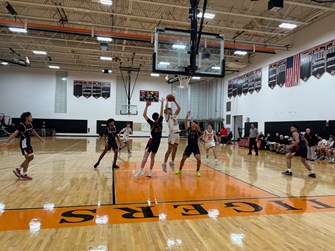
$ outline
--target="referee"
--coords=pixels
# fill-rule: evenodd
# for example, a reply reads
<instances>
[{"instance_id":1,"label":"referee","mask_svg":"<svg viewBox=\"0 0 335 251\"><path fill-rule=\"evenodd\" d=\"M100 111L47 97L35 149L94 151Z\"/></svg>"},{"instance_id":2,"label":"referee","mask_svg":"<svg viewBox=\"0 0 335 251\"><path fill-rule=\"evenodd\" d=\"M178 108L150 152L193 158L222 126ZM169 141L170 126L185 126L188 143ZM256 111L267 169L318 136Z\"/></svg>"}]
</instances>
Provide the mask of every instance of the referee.
<instances>
[{"instance_id":1,"label":"referee","mask_svg":"<svg viewBox=\"0 0 335 251\"><path fill-rule=\"evenodd\" d=\"M258 151L257 142L259 134L258 129L254 127L256 126L253 124L251 124L250 127L251 127L249 132L249 136L248 140L249 144L249 151L248 155L251 155L252 153L252 146L254 146L255 152L257 157L258 155Z\"/></svg>"}]
</instances>

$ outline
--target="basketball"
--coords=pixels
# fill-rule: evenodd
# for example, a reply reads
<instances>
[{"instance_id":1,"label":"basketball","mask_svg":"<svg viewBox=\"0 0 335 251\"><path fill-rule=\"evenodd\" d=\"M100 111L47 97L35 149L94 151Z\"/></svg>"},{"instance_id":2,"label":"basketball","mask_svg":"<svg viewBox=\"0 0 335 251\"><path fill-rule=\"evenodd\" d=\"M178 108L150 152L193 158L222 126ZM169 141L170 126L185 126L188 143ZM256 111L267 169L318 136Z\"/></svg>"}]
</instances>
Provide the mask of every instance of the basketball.
<instances>
[{"instance_id":1,"label":"basketball","mask_svg":"<svg viewBox=\"0 0 335 251\"><path fill-rule=\"evenodd\" d=\"M166 98L168 102L172 102L176 100L175 99L174 95L170 94L168 94Z\"/></svg>"},{"instance_id":2,"label":"basketball","mask_svg":"<svg viewBox=\"0 0 335 251\"><path fill-rule=\"evenodd\" d=\"M152 102L150 101L145 102L147 103L147 106L150 106Z\"/></svg>"}]
</instances>

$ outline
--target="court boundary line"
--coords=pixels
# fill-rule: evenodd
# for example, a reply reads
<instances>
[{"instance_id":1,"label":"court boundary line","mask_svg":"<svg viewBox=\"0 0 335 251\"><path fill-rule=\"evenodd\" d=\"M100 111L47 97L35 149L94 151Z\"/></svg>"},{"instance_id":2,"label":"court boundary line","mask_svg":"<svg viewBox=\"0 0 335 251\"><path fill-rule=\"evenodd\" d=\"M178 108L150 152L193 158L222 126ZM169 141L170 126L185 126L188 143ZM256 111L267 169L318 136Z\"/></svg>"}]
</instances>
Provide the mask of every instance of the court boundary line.
<instances>
[{"instance_id":1,"label":"court boundary line","mask_svg":"<svg viewBox=\"0 0 335 251\"><path fill-rule=\"evenodd\" d=\"M280 197L280 196L266 190L262 188L260 188L257 186L251 184L247 182L233 176L224 172L224 171L219 170L205 164L202 163L200 164L208 168L218 172L222 174L226 175L231 178L235 179L243 183L251 186L262 191L272 195L276 197Z\"/></svg>"},{"instance_id":2,"label":"court boundary line","mask_svg":"<svg viewBox=\"0 0 335 251\"><path fill-rule=\"evenodd\" d=\"M196 200L174 201L165 201L154 203L156 202L150 203L153 205L159 204L161 205L165 204L182 203L204 202L212 202L227 201L236 200L240 201L247 200L251 200L282 199L295 199L302 198L300 199L315 198L319 198L334 197L335 195L325 195L317 196L319 195L315 195L313 196L299 196L277 197L270 197L248 198L225 198L221 199L203 200ZM53 207L56 209L69 208L91 207L113 206L139 205L148 204L147 200L146 202L138 202L124 203L116 204L114 205L110 203L97 205L98 204L92 205L83 205L63 206L57 206ZM41 207L38 207L34 208L6 208L5 211L26 210L45 210Z\"/></svg>"}]
</instances>

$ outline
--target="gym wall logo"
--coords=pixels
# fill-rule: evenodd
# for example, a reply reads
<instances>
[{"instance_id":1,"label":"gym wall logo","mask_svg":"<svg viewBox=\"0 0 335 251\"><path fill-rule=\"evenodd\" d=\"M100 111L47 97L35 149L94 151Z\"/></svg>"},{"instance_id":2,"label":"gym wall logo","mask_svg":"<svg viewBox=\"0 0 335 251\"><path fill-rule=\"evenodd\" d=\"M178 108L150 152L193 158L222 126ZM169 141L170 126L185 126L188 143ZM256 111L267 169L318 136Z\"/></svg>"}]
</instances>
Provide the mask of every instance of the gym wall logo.
<instances>
[{"instance_id":1,"label":"gym wall logo","mask_svg":"<svg viewBox=\"0 0 335 251\"><path fill-rule=\"evenodd\" d=\"M299 77L302 81L306 82L313 76L318 79L320 79L324 76L326 72L335 77L335 39L326 43L322 44L310 49L304 51L294 56L293 66L292 69L293 69L292 74L296 75L298 81ZM288 86L286 85L288 76L284 73L287 73L289 59L293 57L290 57L269 65L268 85L272 90L277 85L281 87L285 85L286 87L290 87L297 86L298 83ZM294 61L299 58L300 56L300 61Z\"/></svg>"},{"instance_id":2,"label":"gym wall logo","mask_svg":"<svg viewBox=\"0 0 335 251\"><path fill-rule=\"evenodd\" d=\"M0 214L0 231L19 230L29 230L32 232L37 232L41 229L54 228L60 228L101 225L129 223L150 222L172 220L182 220L210 218L215 219L219 217L254 216L281 214L292 214L335 211L335 196L324 196L320 197L268 198L223 200L198 202L179 202L163 204L151 204L111 205L55 208L47 210L39 209L11 210L13 209L5 210Z\"/></svg>"},{"instance_id":3,"label":"gym wall logo","mask_svg":"<svg viewBox=\"0 0 335 251\"><path fill-rule=\"evenodd\" d=\"M88 98L93 97L97 99L101 97L105 98L103 99L108 99L110 96L111 83L110 82L90 81L78 80L74 80L74 90L73 95L79 98L82 96L86 98Z\"/></svg>"},{"instance_id":4,"label":"gym wall logo","mask_svg":"<svg viewBox=\"0 0 335 251\"><path fill-rule=\"evenodd\" d=\"M228 96L229 98L238 96L242 96L242 94L247 95L248 93L252 94L255 90L257 93L261 91L262 81L262 69L257 69L257 70L250 72L246 74L230 80L228 82Z\"/></svg>"}]
</instances>

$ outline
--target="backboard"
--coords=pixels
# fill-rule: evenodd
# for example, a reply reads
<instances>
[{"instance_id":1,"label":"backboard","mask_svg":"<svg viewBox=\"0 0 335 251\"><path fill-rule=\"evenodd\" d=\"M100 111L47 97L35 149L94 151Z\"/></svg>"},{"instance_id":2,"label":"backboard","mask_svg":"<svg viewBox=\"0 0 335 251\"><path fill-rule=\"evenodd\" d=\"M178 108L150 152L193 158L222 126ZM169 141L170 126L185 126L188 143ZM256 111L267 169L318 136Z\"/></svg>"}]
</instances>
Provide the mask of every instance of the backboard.
<instances>
[{"instance_id":1,"label":"backboard","mask_svg":"<svg viewBox=\"0 0 335 251\"><path fill-rule=\"evenodd\" d=\"M208 33L202 33L201 36L198 53L196 56L196 69L194 73L189 71L190 63L190 31L156 27L155 32L154 50L153 59L153 72L177 75L199 76L210 77L224 77L225 73L224 46L224 37L223 35Z\"/></svg>"}]
</instances>

